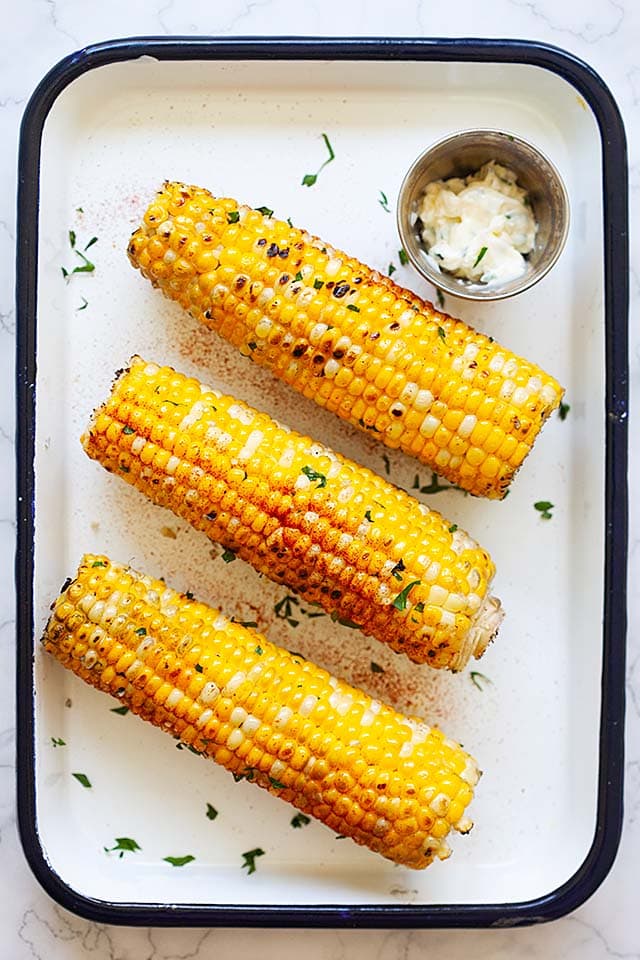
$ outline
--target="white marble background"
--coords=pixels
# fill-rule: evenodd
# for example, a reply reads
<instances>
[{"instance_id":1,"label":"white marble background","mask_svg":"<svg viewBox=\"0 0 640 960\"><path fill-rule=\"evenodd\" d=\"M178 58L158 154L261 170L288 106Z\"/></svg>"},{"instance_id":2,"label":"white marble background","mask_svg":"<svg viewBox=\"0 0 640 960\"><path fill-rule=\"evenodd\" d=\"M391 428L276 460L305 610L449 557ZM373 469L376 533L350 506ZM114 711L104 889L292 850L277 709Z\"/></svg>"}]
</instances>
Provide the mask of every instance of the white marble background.
<instances>
[{"instance_id":1,"label":"white marble background","mask_svg":"<svg viewBox=\"0 0 640 960\"><path fill-rule=\"evenodd\" d=\"M0 960L207 960L254 954L265 960L289 960L303 950L310 960L360 960L412 960L428 952L442 960L457 960L472 951L479 960L490 958L598 959L607 957L640 959L640 569L639 442L631 448L630 631L628 689L626 820L620 853L609 877L590 901L573 915L548 925L520 930L387 932L383 931L272 931L121 929L84 922L54 905L35 883L22 854L16 830L14 787L14 626L13 558L15 525L13 505L13 357L15 325L13 280L17 134L24 105L39 79L59 58L89 43L129 35L269 35L472 36L537 39L565 47L593 65L609 84L623 112L629 140L632 224L637 219L640 184L640 5L632 0L459 0L455 3L422 0L242 0L23 0L17 3L2 2L2 37L0 44L0 272L0 503L0 663L0 943ZM631 357L632 389L640 387L639 272L632 269ZM632 236L632 263L637 262L638 236Z\"/></svg>"}]
</instances>

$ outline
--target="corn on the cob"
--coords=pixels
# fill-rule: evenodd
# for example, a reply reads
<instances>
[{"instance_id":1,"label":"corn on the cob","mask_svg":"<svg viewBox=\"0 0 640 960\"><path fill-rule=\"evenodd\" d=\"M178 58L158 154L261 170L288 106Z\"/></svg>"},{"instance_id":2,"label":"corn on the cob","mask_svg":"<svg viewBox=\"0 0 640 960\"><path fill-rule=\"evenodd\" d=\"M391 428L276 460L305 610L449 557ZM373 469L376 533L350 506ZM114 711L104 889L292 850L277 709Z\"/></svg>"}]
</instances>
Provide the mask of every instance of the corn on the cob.
<instances>
[{"instance_id":1,"label":"corn on the cob","mask_svg":"<svg viewBox=\"0 0 640 960\"><path fill-rule=\"evenodd\" d=\"M83 680L121 699L131 710L227 768L238 777L243 776L320 820L334 830L398 863L419 869L451 853L445 839L452 828L465 833L473 826L465 813L479 775L474 761L460 746L417 718L406 717L253 632L229 620L215 610L103 556L86 555L75 577L57 599L43 638L45 648Z\"/></svg>"},{"instance_id":2,"label":"corn on the cob","mask_svg":"<svg viewBox=\"0 0 640 960\"><path fill-rule=\"evenodd\" d=\"M460 670L472 655L481 656L502 619L500 604L489 592L495 568L488 554L463 531L383 479L326 448L275 423L270 417L172 370L133 357L130 368L120 373L106 402L95 414L82 441L88 455L144 492L152 501L170 509L276 582L283 583L337 617L348 620L415 661Z\"/></svg>"},{"instance_id":3,"label":"corn on the cob","mask_svg":"<svg viewBox=\"0 0 640 960\"><path fill-rule=\"evenodd\" d=\"M352 424L369 431L391 448L401 448L474 495L502 498L548 416L559 405L563 392L558 382L534 364L519 357L374 271L302 230L229 198L216 198L202 188L167 182L146 211L143 224L132 236L128 250L131 263L173 300L294 388Z\"/></svg>"}]
</instances>

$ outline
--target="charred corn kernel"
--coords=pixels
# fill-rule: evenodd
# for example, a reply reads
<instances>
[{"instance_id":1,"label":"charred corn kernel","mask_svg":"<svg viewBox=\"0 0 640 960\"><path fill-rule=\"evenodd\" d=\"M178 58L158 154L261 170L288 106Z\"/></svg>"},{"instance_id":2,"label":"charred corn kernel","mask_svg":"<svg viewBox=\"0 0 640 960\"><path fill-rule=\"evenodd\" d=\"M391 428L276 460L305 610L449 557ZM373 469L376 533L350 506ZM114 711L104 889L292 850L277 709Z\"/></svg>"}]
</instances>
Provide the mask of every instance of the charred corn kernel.
<instances>
[{"instance_id":1,"label":"charred corn kernel","mask_svg":"<svg viewBox=\"0 0 640 960\"><path fill-rule=\"evenodd\" d=\"M488 554L463 531L381 478L306 437L298 435L242 403L172 370L134 357L129 369L121 372L107 401L95 414L81 441L88 455L136 487L155 502L170 509L273 580L286 585L337 618L347 620L414 661L460 670L472 656L480 657L503 619L499 601L489 591L495 568ZM458 616L453 619L448 604L452 595Z\"/></svg>"},{"instance_id":2,"label":"charred corn kernel","mask_svg":"<svg viewBox=\"0 0 640 960\"><path fill-rule=\"evenodd\" d=\"M471 493L497 499L504 496L515 473L550 413L557 408L564 392L557 381L532 364L516 356L489 338L447 315L385 277L305 232L227 198L217 198L202 188L167 182L149 207L142 226L133 234L128 249L130 260L161 291L297 390L364 430L376 424L381 442L413 455ZM499 470L481 470L485 458L497 450L507 435L516 435L525 447L522 457L499 456ZM415 410L443 422L450 434L440 434L452 457L437 456L442 447L429 443L431 421L416 421ZM354 392L355 377L368 383L362 394L366 406L341 402ZM395 422L378 427L376 411L387 411L398 397L404 398L392 413ZM517 435L513 417L530 410L530 429ZM479 437L491 435L494 428L500 428L500 440L487 450ZM466 451L473 444L482 456L469 471ZM479 427L471 439L470 415Z\"/></svg>"},{"instance_id":3,"label":"charred corn kernel","mask_svg":"<svg viewBox=\"0 0 640 960\"><path fill-rule=\"evenodd\" d=\"M404 716L246 628L225 618L221 613L104 556L85 555L75 577L56 600L42 640L46 650L84 681L118 698L135 713L231 771L236 778L246 778L327 824L331 829L397 863L420 869L450 854L445 839L453 829L468 832L472 825L466 812L479 776L475 762L459 745L419 719ZM91 646L97 623L100 630L100 655ZM114 635L114 620L119 619L118 639ZM135 683L130 668L136 666Z\"/></svg>"}]
</instances>

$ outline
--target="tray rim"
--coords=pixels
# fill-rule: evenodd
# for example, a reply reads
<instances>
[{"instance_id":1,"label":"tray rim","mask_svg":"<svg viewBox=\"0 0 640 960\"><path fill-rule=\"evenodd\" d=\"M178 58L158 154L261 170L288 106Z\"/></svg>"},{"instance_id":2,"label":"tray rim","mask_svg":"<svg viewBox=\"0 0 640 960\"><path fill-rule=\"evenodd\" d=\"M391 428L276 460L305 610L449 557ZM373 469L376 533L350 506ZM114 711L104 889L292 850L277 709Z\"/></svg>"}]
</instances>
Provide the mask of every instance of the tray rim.
<instances>
[{"instance_id":1,"label":"tray rim","mask_svg":"<svg viewBox=\"0 0 640 960\"><path fill-rule=\"evenodd\" d=\"M16 501L17 529L15 558L17 675L16 742L18 830L30 868L45 891L62 906L87 919L110 924L173 926L424 928L433 927L511 927L553 920L575 910L599 887L613 865L620 839L623 811L627 545L628 533L627 445L628 433L628 185L625 129L617 104L602 78L588 64L558 47L525 40L412 38L228 37L128 37L87 46L62 59L40 80L25 109L19 136L16 261ZM82 895L69 886L47 861L38 831L36 806L33 626L35 411L39 179L42 132L49 110L66 86L90 69L149 55L159 60L354 60L525 63L546 69L569 82L589 104L597 120L601 138L603 173L605 348L605 536L602 663L597 810L593 843L581 866L565 883L539 898L513 903L408 905L228 905L116 903Z\"/></svg>"}]
</instances>

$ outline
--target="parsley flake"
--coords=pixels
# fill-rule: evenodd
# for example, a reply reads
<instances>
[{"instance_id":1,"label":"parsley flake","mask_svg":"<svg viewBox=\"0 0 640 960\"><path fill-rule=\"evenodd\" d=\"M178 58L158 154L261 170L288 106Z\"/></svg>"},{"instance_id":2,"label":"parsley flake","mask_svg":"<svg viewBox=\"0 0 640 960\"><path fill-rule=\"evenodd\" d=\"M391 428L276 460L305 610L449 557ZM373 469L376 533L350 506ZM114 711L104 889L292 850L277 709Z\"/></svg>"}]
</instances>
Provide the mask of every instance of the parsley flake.
<instances>
[{"instance_id":1,"label":"parsley flake","mask_svg":"<svg viewBox=\"0 0 640 960\"><path fill-rule=\"evenodd\" d=\"M390 574L396 579L400 581L402 580L402 572L406 569L402 558L395 564Z\"/></svg>"},{"instance_id":2,"label":"parsley flake","mask_svg":"<svg viewBox=\"0 0 640 960\"><path fill-rule=\"evenodd\" d=\"M110 709L110 712L122 716L126 715L129 711L129 707L124 705L119 707Z\"/></svg>"},{"instance_id":3,"label":"parsley flake","mask_svg":"<svg viewBox=\"0 0 640 960\"><path fill-rule=\"evenodd\" d=\"M258 644L254 651L256 655L261 656L263 655L263 648Z\"/></svg>"},{"instance_id":4,"label":"parsley flake","mask_svg":"<svg viewBox=\"0 0 640 960\"><path fill-rule=\"evenodd\" d=\"M444 296L442 292L439 288L436 288L436 298L439 309L444 309L445 303Z\"/></svg>"},{"instance_id":5,"label":"parsley flake","mask_svg":"<svg viewBox=\"0 0 640 960\"><path fill-rule=\"evenodd\" d=\"M88 777L84 773L74 772L73 771L72 775L83 787L91 789L92 785Z\"/></svg>"},{"instance_id":6,"label":"parsley flake","mask_svg":"<svg viewBox=\"0 0 640 960\"><path fill-rule=\"evenodd\" d=\"M559 405L558 412L559 417L561 421L565 421L570 410L570 405L561 401Z\"/></svg>"},{"instance_id":7,"label":"parsley flake","mask_svg":"<svg viewBox=\"0 0 640 960\"><path fill-rule=\"evenodd\" d=\"M147 635L147 631L145 627L141 627L137 629L136 628L135 633L140 636L144 636Z\"/></svg>"},{"instance_id":8,"label":"parsley flake","mask_svg":"<svg viewBox=\"0 0 640 960\"><path fill-rule=\"evenodd\" d=\"M106 853L119 852L119 858L122 859L124 852L135 852L142 849L135 840L125 837L118 838L115 838L116 842L115 846L111 848L104 847L103 849Z\"/></svg>"},{"instance_id":9,"label":"parsley flake","mask_svg":"<svg viewBox=\"0 0 640 960\"><path fill-rule=\"evenodd\" d=\"M286 223L287 222L290 228L293 228L293 225L290 217L287 217Z\"/></svg>"},{"instance_id":10,"label":"parsley flake","mask_svg":"<svg viewBox=\"0 0 640 960\"><path fill-rule=\"evenodd\" d=\"M444 342L446 336L445 331L443 327L439 325L437 329L439 338Z\"/></svg>"},{"instance_id":11,"label":"parsley flake","mask_svg":"<svg viewBox=\"0 0 640 960\"><path fill-rule=\"evenodd\" d=\"M54 748L60 746L66 746L66 742L61 738L51 737L51 742Z\"/></svg>"},{"instance_id":12,"label":"parsley flake","mask_svg":"<svg viewBox=\"0 0 640 960\"><path fill-rule=\"evenodd\" d=\"M212 821L216 819L218 815L218 811L211 803L207 802L206 807L206 815L208 819Z\"/></svg>"},{"instance_id":13,"label":"parsley flake","mask_svg":"<svg viewBox=\"0 0 640 960\"><path fill-rule=\"evenodd\" d=\"M454 523L455 524L450 525L448 529L450 533L453 533L458 530L458 525Z\"/></svg>"},{"instance_id":14,"label":"parsley flake","mask_svg":"<svg viewBox=\"0 0 640 960\"><path fill-rule=\"evenodd\" d=\"M409 258L405 250L402 247L398 252L399 259L402 266L406 266L409 262Z\"/></svg>"},{"instance_id":15,"label":"parsley flake","mask_svg":"<svg viewBox=\"0 0 640 960\"><path fill-rule=\"evenodd\" d=\"M299 812L290 820L291 827L296 828L301 828L307 825L311 822L311 818L300 812Z\"/></svg>"},{"instance_id":16,"label":"parsley flake","mask_svg":"<svg viewBox=\"0 0 640 960\"><path fill-rule=\"evenodd\" d=\"M163 861L168 863L175 867L181 867L195 860L195 857L192 855L185 855L180 857L168 856L163 858Z\"/></svg>"},{"instance_id":17,"label":"parsley flake","mask_svg":"<svg viewBox=\"0 0 640 960\"><path fill-rule=\"evenodd\" d=\"M388 456L384 453L382 455L383 462L385 467L385 471L387 475L390 475L390 461Z\"/></svg>"},{"instance_id":18,"label":"parsley flake","mask_svg":"<svg viewBox=\"0 0 640 960\"><path fill-rule=\"evenodd\" d=\"M261 206L254 209L261 213L266 217L272 217L273 213L273 210L265 206Z\"/></svg>"},{"instance_id":19,"label":"parsley flake","mask_svg":"<svg viewBox=\"0 0 640 960\"><path fill-rule=\"evenodd\" d=\"M361 629L361 625L347 618L344 618L339 615L337 611L333 611L330 616L332 621L337 623L345 627L352 629Z\"/></svg>"},{"instance_id":20,"label":"parsley flake","mask_svg":"<svg viewBox=\"0 0 640 960\"><path fill-rule=\"evenodd\" d=\"M538 501L534 503L534 509L538 511L541 515L541 519L547 520L552 518L551 510L554 508L554 504L548 501Z\"/></svg>"},{"instance_id":21,"label":"parsley flake","mask_svg":"<svg viewBox=\"0 0 640 960\"><path fill-rule=\"evenodd\" d=\"M397 609L401 611L406 610L408 601L409 594L413 587L420 585L421 581L419 580L415 580L407 584L394 600L392 605Z\"/></svg>"},{"instance_id":22,"label":"parsley flake","mask_svg":"<svg viewBox=\"0 0 640 960\"><path fill-rule=\"evenodd\" d=\"M370 664L371 669L372 673L383 673L385 672L383 668L378 664L377 663L372 661Z\"/></svg>"},{"instance_id":23,"label":"parsley flake","mask_svg":"<svg viewBox=\"0 0 640 960\"><path fill-rule=\"evenodd\" d=\"M368 509L365 513L365 518L368 522L372 523L374 522L371 513L370 509Z\"/></svg>"},{"instance_id":24,"label":"parsley flake","mask_svg":"<svg viewBox=\"0 0 640 960\"><path fill-rule=\"evenodd\" d=\"M299 282L303 280L303 277L301 272L299 271L295 274L294 281Z\"/></svg>"},{"instance_id":25,"label":"parsley flake","mask_svg":"<svg viewBox=\"0 0 640 960\"><path fill-rule=\"evenodd\" d=\"M82 310L86 309L88 305L88 300L84 297L83 296L81 306L80 306L76 308L76 312L82 311Z\"/></svg>"},{"instance_id":26,"label":"parsley flake","mask_svg":"<svg viewBox=\"0 0 640 960\"><path fill-rule=\"evenodd\" d=\"M229 224L233 224L238 222L240 216L239 211L235 210L228 213L227 216L227 220Z\"/></svg>"},{"instance_id":27,"label":"parsley flake","mask_svg":"<svg viewBox=\"0 0 640 960\"><path fill-rule=\"evenodd\" d=\"M265 854L265 851L260 848L255 848L242 854L243 860L242 868L248 868L247 874L250 875L256 871L256 858Z\"/></svg>"},{"instance_id":28,"label":"parsley flake","mask_svg":"<svg viewBox=\"0 0 640 960\"><path fill-rule=\"evenodd\" d=\"M203 667L200 663L196 663L195 666L195 670L196 672L201 674L205 671Z\"/></svg>"},{"instance_id":29,"label":"parsley flake","mask_svg":"<svg viewBox=\"0 0 640 960\"><path fill-rule=\"evenodd\" d=\"M229 549L225 549L221 556L223 561L228 564L236 560L236 556L235 552Z\"/></svg>"},{"instance_id":30,"label":"parsley flake","mask_svg":"<svg viewBox=\"0 0 640 960\"><path fill-rule=\"evenodd\" d=\"M323 162L315 174L305 174L302 180L302 185L310 187L315 184L320 173L328 164L334 160L335 154L326 133L321 133L329 154L328 159Z\"/></svg>"},{"instance_id":31,"label":"parsley flake","mask_svg":"<svg viewBox=\"0 0 640 960\"><path fill-rule=\"evenodd\" d=\"M381 189L379 192L379 197L378 202L381 206L385 212L390 213L390 210L387 196Z\"/></svg>"},{"instance_id":32,"label":"parsley flake","mask_svg":"<svg viewBox=\"0 0 640 960\"><path fill-rule=\"evenodd\" d=\"M269 776L269 780L272 787L276 789L282 790L287 788L285 784L275 778Z\"/></svg>"},{"instance_id":33,"label":"parsley flake","mask_svg":"<svg viewBox=\"0 0 640 960\"><path fill-rule=\"evenodd\" d=\"M105 567L108 565L103 561L101 560L96 560L91 564L92 568Z\"/></svg>"},{"instance_id":34,"label":"parsley flake","mask_svg":"<svg viewBox=\"0 0 640 960\"><path fill-rule=\"evenodd\" d=\"M388 276L391 277L393 273L395 273L397 269L393 263L389 263L388 268Z\"/></svg>"},{"instance_id":35,"label":"parsley flake","mask_svg":"<svg viewBox=\"0 0 640 960\"><path fill-rule=\"evenodd\" d=\"M318 290L322 288L324 284L324 281L323 281L318 278L316 278L313 285L316 290Z\"/></svg>"},{"instance_id":36,"label":"parsley flake","mask_svg":"<svg viewBox=\"0 0 640 960\"><path fill-rule=\"evenodd\" d=\"M353 312L360 312L360 308L353 304L348 304L347 306L347 310L349 310Z\"/></svg>"},{"instance_id":37,"label":"parsley flake","mask_svg":"<svg viewBox=\"0 0 640 960\"><path fill-rule=\"evenodd\" d=\"M311 466L306 465L301 468L301 472L311 481L317 481L317 489L322 488L327 486L327 479L325 475L316 471Z\"/></svg>"}]
</instances>

